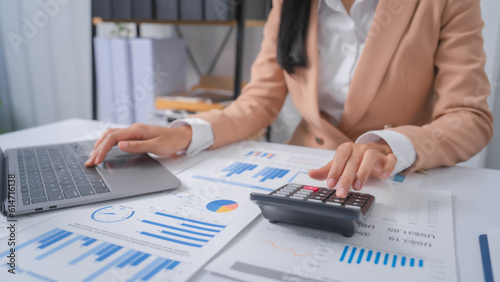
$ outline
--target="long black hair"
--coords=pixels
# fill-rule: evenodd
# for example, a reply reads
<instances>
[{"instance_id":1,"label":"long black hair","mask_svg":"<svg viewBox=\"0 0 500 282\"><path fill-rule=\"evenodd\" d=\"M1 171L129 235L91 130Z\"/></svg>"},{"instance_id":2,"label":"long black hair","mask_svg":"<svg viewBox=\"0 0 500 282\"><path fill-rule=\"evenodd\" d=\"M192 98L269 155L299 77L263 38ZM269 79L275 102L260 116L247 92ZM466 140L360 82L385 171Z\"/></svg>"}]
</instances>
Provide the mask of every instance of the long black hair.
<instances>
[{"instance_id":1,"label":"long black hair","mask_svg":"<svg viewBox=\"0 0 500 282\"><path fill-rule=\"evenodd\" d=\"M277 58L278 62L283 69L290 74L294 74L294 67L306 67L307 65L306 40L310 14L311 6L311 0L283 0L281 12L281 19L278 37Z\"/></svg>"}]
</instances>

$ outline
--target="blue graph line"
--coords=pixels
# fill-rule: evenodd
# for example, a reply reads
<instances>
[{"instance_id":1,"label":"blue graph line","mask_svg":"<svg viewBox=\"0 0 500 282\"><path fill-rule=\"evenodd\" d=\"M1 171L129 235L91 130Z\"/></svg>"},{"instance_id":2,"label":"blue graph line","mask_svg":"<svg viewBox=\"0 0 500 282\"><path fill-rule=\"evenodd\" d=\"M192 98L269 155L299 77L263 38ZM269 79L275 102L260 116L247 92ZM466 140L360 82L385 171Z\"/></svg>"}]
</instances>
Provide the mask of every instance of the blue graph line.
<instances>
[{"instance_id":1,"label":"blue graph line","mask_svg":"<svg viewBox=\"0 0 500 282\"><path fill-rule=\"evenodd\" d=\"M147 232L141 231L140 234L167 241L185 245L195 247L200 248L204 245L195 244L178 240L154 234Z\"/></svg>"},{"instance_id":2,"label":"blue graph line","mask_svg":"<svg viewBox=\"0 0 500 282\"><path fill-rule=\"evenodd\" d=\"M88 246L92 244L98 240L91 238L90 238L86 241L87 242L82 245L84 246Z\"/></svg>"},{"instance_id":3,"label":"blue graph line","mask_svg":"<svg viewBox=\"0 0 500 282\"><path fill-rule=\"evenodd\" d=\"M103 249L102 249L95 254L99 256L105 253L114 247L115 245L110 243L106 243L109 244Z\"/></svg>"},{"instance_id":4,"label":"blue graph line","mask_svg":"<svg viewBox=\"0 0 500 282\"><path fill-rule=\"evenodd\" d=\"M50 246L55 243L73 234L72 232L68 232L66 231L65 233L43 244L38 247L39 249L43 249Z\"/></svg>"},{"instance_id":5,"label":"blue graph line","mask_svg":"<svg viewBox=\"0 0 500 282\"><path fill-rule=\"evenodd\" d=\"M271 172L266 176L270 179L274 179L281 175L281 174L283 170L279 169L273 169L272 172ZM261 182L263 182L268 179L267 178L263 178L262 180L261 178Z\"/></svg>"},{"instance_id":6,"label":"blue graph line","mask_svg":"<svg viewBox=\"0 0 500 282\"><path fill-rule=\"evenodd\" d=\"M195 179L197 179L209 181L220 183L233 185L242 187L247 188L259 190L268 191L269 192L275 190L273 189L267 188L238 182L225 180L214 178L207 177L203 176L196 175L192 177Z\"/></svg>"},{"instance_id":7,"label":"blue graph line","mask_svg":"<svg viewBox=\"0 0 500 282\"><path fill-rule=\"evenodd\" d=\"M163 230L162 229L161 233L165 234L179 237L192 240L203 242L207 242L210 240L202 239L198 238L184 235L167 231Z\"/></svg>"},{"instance_id":8,"label":"blue graph line","mask_svg":"<svg viewBox=\"0 0 500 282\"><path fill-rule=\"evenodd\" d=\"M130 264L132 265L130 266L136 266L140 264L142 262L149 257L150 257L150 254L144 253L146 254L144 254L136 260Z\"/></svg>"},{"instance_id":9,"label":"blue graph line","mask_svg":"<svg viewBox=\"0 0 500 282\"><path fill-rule=\"evenodd\" d=\"M115 246L115 247L104 254L95 260L98 261L104 261L104 260L118 251L124 247L121 246Z\"/></svg>"},{"instance_id":10,"label":"blue graph line","mask_svg":"<svg viewBox=\"0 0 500 282\"><path fill-rule=\"evenodd\" d=\"M253 176L253 178L255 178L259 176L263 176L263 177L260 181L260 182L264 182L269 179L274 180L272 179L280 178L284 177L290 170L280 169L278 168L266 167L258 173Z\"/></svg>"},{"instance_id":11,"label":"blue graph line","mask_svg":"<svg viewBox=\"0 0 500 282\"><path fill-rule=\"evenodd\" d=\"M42 245L66 233L66 231L64 230L60 230L60 231L39 241L40 244Z\"/></svg>"},{"instance_id":12,"label":"blue graph line","mask_svg":"<svg viewBox=\"0 0 500 282\"><path fill-rule=\"evenodd\" d=\"M251 167L251 165L242 163L238 166L232 171L228 174L226 176L228 177L234 174L240 174Z\"/></svg>"},{"instance_id":13,"label":"blue graph line","mask_svg":"<svg viewBox=\"0 0 500 282\"><path fill-rule=\"evenodd\" d=\"M238 162L236 162L227 167L222 170L222 172L227 171L231 171L235 168L239 166L241 164Z\"/></svg>"},{"instance_id":14,"label":"blue graph line","mask_svg":"<svg viewBox=\"0 0 500 282\"><path fill-rule=\"evenodd\" d=\"M366 262L367 261L368 263L371 259L371 258L373 251L371 250L368 251Z\"/></svg>"},{"instance_id":15,"label":"blue graph line","mask_svg":"<svg viewBox=\"0 0 500 282\"><path fill-rule=\"evenodd\" d=\"M108 243L104 242L90 250L83 254L79 256L73 260L69 262L69 265L74 265L91 255L94 254L108 245Z\"/></svg>"},{"instance_id":16,"label":"blue graph line","mask_svg":"<svg viewBox=\"0 0 500 282\"><path fill-rule=\"evenodd\" d=\"M146 220L142 220L142 222L166 228L175 230L189 233L202 236L210 237L214 237L216 235L210 234L202 233L176 227L159 223L154 222Z\"/></svg>"},{"instance_id":17,"label":"blue graph line","mask_svg":"<svg viewBox=\"0 0 500 282\"><path fill-rule=\"evenodd\" d=\"M93 280L99 276L103 273L122 262L124 260L128 258L131 254L135 252L135 250L129 250L124 254L120 256L111 262L95 272L83 280L85 282Z\"/></svg>"},{"instance_id":18,"label":"blue graph line","mask_svg":"<svg viewBox=\"0 0 500 282\"><path fill-rule=\"evenodd\" d=\"M340 260L342 262L344 259L349 248L349 246L345 246L345 247L342 253Z\"/></svg>"},{"instance_id":19,"label":"blue graph line","mask_svg":"<svg viewBox=\"0 0 500 282\"><path fill-rule=\"evenodd\" d=\"M122 268L126 266L131 263L141 255L144 253L140 251L137 251L125 260L121 262L121 263L117 265L118 268Z\"/></svg>"},{"instance_id":20,"label":"blue graph line","mask_svg":"<svg viewBox=\"0 0 500 282\"><path fill-rule=\"evenodd\" d=\"M167 270L171 270L175 268L180 262L178 261L174 261L174 262L167 266L166 268Z\"/></svg>"},{"instance_id":21,"label":"blue graph line","mask_svg":"<svg viewBox=\"0 0 500 282\"><path fill-rule=\"evenodd\" d=\"M353 259L357 249L356 247L353 247L348 261L349 265L351 263Z\"/></svg>"},{"instance_id":22,"label":"blue graph line","mask_svg":"<svg viewBox=\"0 0 500 282\"><path fill-rule=\"evenodd\" d=\"M199 224L204 225L215 227L224 228L227 226L215 224L199 221L181 217L163 213L159 212L155 212L156 215L160 215L166 217L168 217L176 219L185 221Z\"/></svg>"},{"instance_id":23,"label":"blue graph line","mask_svg":"<svg viewBox=\"0 0 500 282\"><path fill-rule=\"evenodd\" d=\"M127 280L128 281L133 281L138 280L138 279L143 277L153 269L160 264L161 264L164 259L162 258L157 258L151 263L135 274L134 276Z\"/></svg>"},{"instance_id":24,"label":"blue graph line","mask_svg":"<svg viewBox=\"0 0 500 282\"><path fill-rule=\"evenodd\" d=\"M229 173L225 176L227 177L231 176L234 174L240 174L247 170L252 170L256 168L258 166L256 165L245 163L237 162L235 163L234 163L228 167L222 170L222 172L227 172Z\"/></svg>"},{"instance_id":25,"label":"blue graph line","mask_svg":"<svg viewBox=\"0 0 500 282\"><path fill-rule=\"evenodd\" d=\"M143 281L147 281L155 275L161 270L165 268L166 266L172 262L173 261L169 259L165 259L164 261L155 268L142 278Z\"/></svg>"},{"instance_id":26,"label":"blue graph line","mask_svg":"<svg viewBox=\"0 0 500 282\"><path fill-rule=\"evenodd\" d=\"M360 253L358 257L357 264L360 264L362 260L363 256L365 250L363 248L362 250L361 248Z\"/></svg>"},{"instance_id":27,"label":"blue graph line","mask_svg":"<svg viewBox=\"0 0 500 282\"><path fill-rule=\"evenodd\" d=\"M220 230L205 228L189 224L183 223L182 222L181 226L184 226L197 229L206 231L215 232L219 232L222 230Z\"/></svg>"},{"instance_id":28,"label":"blue graph line","mask_svg":"<svg viewBox=\"0 0 500 282\"><path fill-rule=\"evenodd\" d=\"M251 177L253 178L257 178L257 177L265 174L270 170L273 168L267 167L266 167L260 171L256 174Z\"/></svg>"},{"instance_id":29,"label":"blue graph line","mask_svg":"<svg viewBox=\"0 0 500 282\"><path fill-rule=\"evenodd\" d=\"M37 260L41 260L50 255L66 247L79 240L84 236L80 235L79 235L54 248L53 249L42 254L35 258Z\"/></svg>"},{"instance_id":30,"label":"blue graph line","mask_svg":"<svg viewBox=\"0 0 500 282\"><path fill-rule=\"evenodd\" d=\"M21 244L16 247L16 251L18 251L23 248L32 244L39 241L51 236L56 233L59 232L60 229L56 228L46 233L32 239ZM10 249L0 254L0 257L3 257L10 253Z\"/></svg>"},{"instance_id":31,"label":"blue graph line","mask_svg":"<svg viewBox=\"0 0 500 282\"><path fill-rule=\"evenodd\" d=\"M381 253L379 252L378 251L376 255L375 262L373 263L378 264L379 262L379 261Z\"/></svg>"}]
</instances>

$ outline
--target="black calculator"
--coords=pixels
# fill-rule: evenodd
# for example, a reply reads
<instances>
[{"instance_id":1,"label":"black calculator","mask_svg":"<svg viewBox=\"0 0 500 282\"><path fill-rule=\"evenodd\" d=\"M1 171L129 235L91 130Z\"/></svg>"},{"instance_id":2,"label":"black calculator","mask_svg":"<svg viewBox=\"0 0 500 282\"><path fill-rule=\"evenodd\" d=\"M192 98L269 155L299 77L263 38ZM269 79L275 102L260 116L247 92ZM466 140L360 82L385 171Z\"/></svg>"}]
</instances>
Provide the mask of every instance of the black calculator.
<instances>
[{"instance_id":1,"label":"black calculator","mask_svg":"<svg viewBox=\"0 0 500 282\"><path fill-rule=\"evenodd\" d=\"M286 223L321 229L339 233L349 238L354 235L359 225L363 223L366 218L373 207L375 202L375 197L366 193L348 192L346 198L339 198L335 196L335 189L290 183L275 190L268 194L256 193L251 193L250 199L259 206L262 211L263 216L272 223Z\"/></svg>"}]
</instances>

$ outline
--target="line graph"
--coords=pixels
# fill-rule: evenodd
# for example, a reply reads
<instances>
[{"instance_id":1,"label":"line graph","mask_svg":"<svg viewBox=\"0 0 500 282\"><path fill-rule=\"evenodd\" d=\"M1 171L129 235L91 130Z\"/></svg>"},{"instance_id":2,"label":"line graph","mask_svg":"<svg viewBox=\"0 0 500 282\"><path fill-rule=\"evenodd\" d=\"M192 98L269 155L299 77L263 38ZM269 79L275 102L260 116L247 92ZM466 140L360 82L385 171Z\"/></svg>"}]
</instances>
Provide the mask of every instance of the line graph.
<instances>
[{"instance_id":1,"label":"line graph","mask_svg":"<svg viewBox=\"0 0 500 282\"><path fill-rule=\"evenodd\" d=\"M301 254L297 254L294 249L288 249L283 247L275 246L277 245L273 242L269 240L263 239L261 239L262 242L266 242L272 245L273 248L276 249L282 250L286 252L291 252L293 256L299 257L310 256L310 254L309 253Z\"/></svg>"}]
</instances>

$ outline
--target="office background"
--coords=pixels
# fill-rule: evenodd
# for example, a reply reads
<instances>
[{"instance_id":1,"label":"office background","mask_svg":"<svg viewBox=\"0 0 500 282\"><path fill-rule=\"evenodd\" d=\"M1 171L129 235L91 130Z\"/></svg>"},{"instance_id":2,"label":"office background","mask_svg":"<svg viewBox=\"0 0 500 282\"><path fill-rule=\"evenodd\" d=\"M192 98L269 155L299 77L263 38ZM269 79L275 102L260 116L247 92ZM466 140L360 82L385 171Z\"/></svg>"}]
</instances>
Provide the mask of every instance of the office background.
<instances>
[{"instance_id":1,"label":"office background","mask_svg":"<svg viewBox=\"0 0 500 282\"><path fill-rule=\"evenodd\" d=\"M69 118L83 118L90 119L92 115L91 32L91 0L8 0L0 2L0 97L2 104L0 111L0 132L7 132L45 124ZM483 32L487 57L486 71L493 87L489 102L496 121L500 120L500 98L495 99L495 94L500 92L500 19L497 14L500 9L500 2L495 0L483 0L481 3L485 25ZM194 56L202 69L208 68L210 61L226 32L227 27L182 26L181 28ZM494 138L488 147L471 160L464 164L468 166L500 169L500 122L495 122ZM300 118L288 99L277 121L273 126L272 142L284 142L293 131ZM243 80L248 81L250 77L250 67L259 50L262 37L262 28L254 28L245 29L243 67ZM231 76L234 69L234 31L214 71L215 75ZM152 24L142 24L141 29L142 37L168 37L176 35L172 27ZM191 65L188 65L187 87L196 84L198 78ZM104 23L98 27L97 35L108 35L113 28L113 24Z\"/></svg>"}]
</instances>

